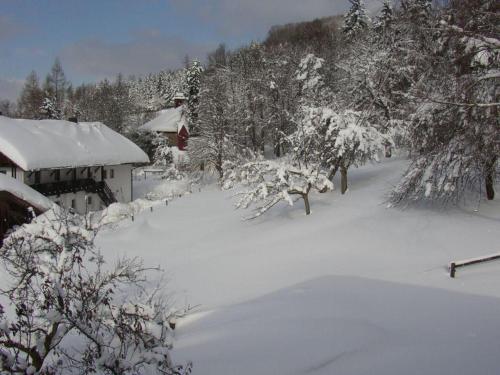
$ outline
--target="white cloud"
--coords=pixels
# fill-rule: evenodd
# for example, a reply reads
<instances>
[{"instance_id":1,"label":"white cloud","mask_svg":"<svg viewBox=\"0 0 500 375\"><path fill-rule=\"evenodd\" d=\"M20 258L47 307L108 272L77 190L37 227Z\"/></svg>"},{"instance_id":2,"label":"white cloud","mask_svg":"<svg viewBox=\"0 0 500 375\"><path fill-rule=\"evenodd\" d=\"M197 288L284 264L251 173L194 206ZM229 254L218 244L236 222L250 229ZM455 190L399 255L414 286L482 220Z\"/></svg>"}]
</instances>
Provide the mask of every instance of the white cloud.
<instances>
[{"instance_id":1,"label":"white cloud","mask_svg":"<svg viewBox=\"0 0 500 375\"><path fill-rule=\"evenodd\" d=\"M163 69L171 69L180 67L186 55L195 58L205 59L206 55L215 45L210 45L191 43L180 37L169 37L163 36L156 30L143 30L134 33L131 41L120 43L114 43L96 39L85 39L64 48L61 53L61 58L64 68L71 74L96 79L101 79L105 77L113 77L120 72L126 75L135 74L144 74L150 72L156 72Z\"/></svg>"}]
</instances>

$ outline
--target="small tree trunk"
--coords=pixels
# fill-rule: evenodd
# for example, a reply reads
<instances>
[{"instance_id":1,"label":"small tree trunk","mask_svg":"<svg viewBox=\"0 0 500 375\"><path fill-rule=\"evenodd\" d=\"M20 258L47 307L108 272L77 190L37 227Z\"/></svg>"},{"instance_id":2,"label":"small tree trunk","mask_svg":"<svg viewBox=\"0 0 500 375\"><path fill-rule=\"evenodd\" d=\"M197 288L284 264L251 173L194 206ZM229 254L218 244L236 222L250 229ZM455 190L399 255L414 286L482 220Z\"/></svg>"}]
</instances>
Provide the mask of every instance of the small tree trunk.
<instances>
[{"instance_id":1,"label":"small tree trunk","mask_svg":"<svg viewBox=\"0 0 500 375\"><path fill-rule=\"evenodd\" d=\"M493 183L493 174L494 173L490 172L486 175L485 179L486 191L487 199L489 200L493 200L495 196L495 193Z\"/></svg>"},{"instance_id":2,"label":"small tree trunk","mask_svg":"<svg viewBox=\"0 0 500 375\"><path fill-rule=\"evenodd\" d=\"M391 158L392 154L392 149L391 145L387 145L386 143L385 148L385 157L387 158Z\"/></svg>"},{"instance_id":3,"label":"small tree trunk","mask_svg":"<svg viewBox=\"0 0 500 375\"><path fill-rule=\"evenodd\" d=\"M341 176L341 194L345 194L345 191L346 193L348 187L347 180L347 169L345 166L341 166L340 168Z\"/></svg>"},{"instance_id":4,"label":"small tree trunk","mask_svg":"<svg viewBox=\"0 0 500 375\"><path fill-rule=\"evenodd\" d=\"M216 167L216 169L219 175L219 178L222 179L224 175L223 171L222 164L217 164Z\"/></svg>"},{"instance_id":5,"label":"small tree trunk","mask_svg":"<svg viewBox=\"0 0 500 375\"><path fill-rule=\"evenodd\" d=\"M494 186L494 173L496 162L496 157L491 160L491 161L487 166L486 170L485 183L487 199L489 200L493 200L495 195Z\"/></svg>"},{"instance_id":6,"label":"small tree trunk","mask_svg":"<svg viewBox=\"0 0 500 375\"><path fill-rule=\"evenodd\" d=\"M308 193L304 194L302 194L302 197L304 201L305 207L306 216L310 214L310 205L308 197Z\"/></svg>"},{"instance_id":7,"label":"small tree trunk","mask_svg":"<svg viewBox=\"0 0 500 375\"><path fill-rule=\"evenodd\" d=\"M331 181L333 181L333 179L335 176L337 172L339 167L338 164L330 171L330 172L328 176L328 179Z\"/></svg>"}]
</instances>

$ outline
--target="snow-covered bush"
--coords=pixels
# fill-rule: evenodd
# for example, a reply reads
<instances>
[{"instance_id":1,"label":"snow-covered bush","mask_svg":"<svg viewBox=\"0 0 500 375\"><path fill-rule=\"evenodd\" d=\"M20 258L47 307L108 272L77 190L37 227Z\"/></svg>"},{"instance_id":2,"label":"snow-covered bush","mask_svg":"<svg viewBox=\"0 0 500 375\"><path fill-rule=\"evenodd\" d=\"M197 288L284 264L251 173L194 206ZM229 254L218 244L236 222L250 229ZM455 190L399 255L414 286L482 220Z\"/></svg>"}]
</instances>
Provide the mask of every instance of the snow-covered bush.
<instances>
[{"instance_id":1,"label":"snow-covered bush","mask_svg":"<svg viewBox=\"0 0 500 375\"><path fill-rule=\"evenodd\" d=\"M189 373L190 367L175 366L170 359L170 334L168 326L169 315L165 300L157 288L151 288L147 281L145 268L139 259L121 259L113 266L106 265L102 257L93 245L95 233L86 229L80 217L66 213L50 212L25 225L6 239L0 253L2 272L7 279L0 292L1 303L0 310L0 371L7 374L42 374L46 375L65 374L179 374Z\"/></svg>"},{"instance_id":2,"label":"snow-covered bush","mask_svg":"<svg viewBox=\"0 0 500 375\"><path fill-rule=\"evenodd\" d=\"M240 208L247 208L253 204L257 204L254 213L248 218L255 218L260 216L281 201L285 201L291 205L295 204L291 196L296 195L303 199L305 207L306 216L310 214L309 192L312 190L323 191L333 189L333 185L326 175L315 167L298 166L289 159L283 159L274 161L258 161L250 162L240 166L227 167L223 186L227 189L232 188L236 185L246 186L246 190L237 194L239 197L235 207Z\"/></svg>"}]
</instances>

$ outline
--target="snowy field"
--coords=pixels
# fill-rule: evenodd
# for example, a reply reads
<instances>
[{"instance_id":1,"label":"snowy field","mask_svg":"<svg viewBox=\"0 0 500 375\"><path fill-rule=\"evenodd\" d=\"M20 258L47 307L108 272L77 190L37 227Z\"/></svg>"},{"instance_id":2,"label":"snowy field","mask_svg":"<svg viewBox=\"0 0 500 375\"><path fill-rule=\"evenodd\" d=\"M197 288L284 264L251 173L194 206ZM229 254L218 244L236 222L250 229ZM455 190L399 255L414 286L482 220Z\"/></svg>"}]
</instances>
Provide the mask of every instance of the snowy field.
<instances>
[{"instance_id":1,"label":"snowy field","mask_svg":"<svg viewBox=\"0 0 500 375\"><path fill-rule=\"evenodd\" d=\"M498 374L500 353L500 261L458 270L456 279L450 279L447 269L448 262L500 251L500 199L480 204L479 210L454 208L443 210L432 208L388 209L384 203L385 195L401 176L406 161L385 159L382 163L351 170L349 193L342 197L338 191L311 196L312 214L306 218L301 201L293 207L283 205L252 221L240 220L247 212L233 209L232 192L222 192L212 185L150 211L144 211L132 222L126 219L118 227L99 233L97 244L109 260L122 254L143 257L147 265L164 267L170 280L167 288L173 292L176 306L199 305L194 313L179 322L173 355L176 362L194 361L194 374L381 374Z\"/></svg>"}]
</instances>

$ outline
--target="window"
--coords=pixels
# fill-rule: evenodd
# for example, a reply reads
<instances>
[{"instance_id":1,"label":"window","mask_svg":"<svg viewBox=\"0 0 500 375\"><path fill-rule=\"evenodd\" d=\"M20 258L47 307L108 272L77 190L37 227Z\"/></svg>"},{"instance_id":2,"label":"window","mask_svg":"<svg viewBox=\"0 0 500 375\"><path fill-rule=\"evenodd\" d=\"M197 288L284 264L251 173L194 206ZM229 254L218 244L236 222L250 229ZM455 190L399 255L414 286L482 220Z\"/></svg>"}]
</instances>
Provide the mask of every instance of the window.
<instances>
[{"instance_id":1,"label":"window","mask_svg":"<svg viewBox=\"0 0 500 375\"><path fill-rule=\"evenodd\" d=\"M35 171L34 178L34 183L36 184L40 184L41 182L41 171Z\"/></svg>"},{"instance_id":2,"label":"window","mask_svg":"<svg viewBox=\"0 0 500 375\"><path fill-rule=\"evenodd\" d=\"M110 172L110 178L113 179L114 177L114 169L111 169Z\"/></svg>"},{"instance_id":3,"label":"window","mask_svg":"<svg viewBox=\"0 0 500 375\"><path fill-rule=\"evenodd\" d=\"M87 205L92 205L92 196L88 196L86 197Z\"/></svg>"},{"instance_id":4,"label":"window","mask_svg":"<svg viewBox=\"0 0 500 375\"><path fill-rule=\"evenodd\" d=\"M103 179L107 179L107 170L103 169L102 172L102 177Z\"/></svg>"},{"instance_id":5,"label":"window","mask_svg":"<svg viewBox=\"0 0 500 375\"><path fill-rule=\"evenodd\" d=\"M56 181L60 181L60 170L55 170L54 173L54 180Z\"/></svg>"},{"instance_id":6,"label":"window","mask_svg":"<svg viewBox=\"0 0 500 375\"><path fill-rule=\"evenodd\" d=\"M6 171L4 170L0 170L1 175L2 174L6 174Z\"/></svg>"},{"instance_id":7,"label":"window","mask_svg":"<svg viewBox=\"0 0 500 375\"><path fill-rule=\"evenodd\" d=\"M71 207L72 209L76 209L76 201L77 200L73 199L71 201Z\"/></svg>"}]
</instances>

